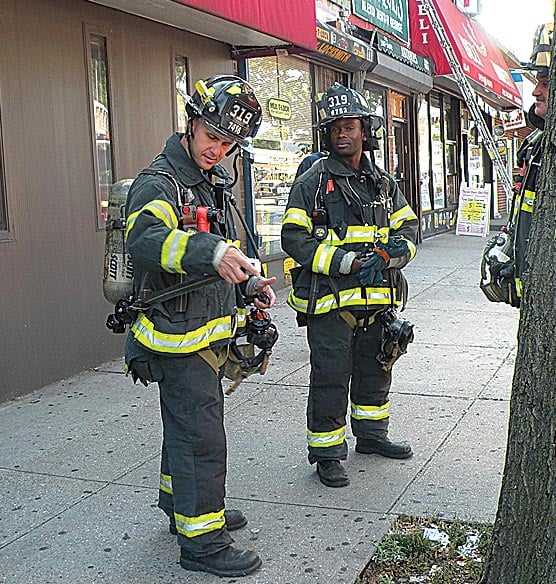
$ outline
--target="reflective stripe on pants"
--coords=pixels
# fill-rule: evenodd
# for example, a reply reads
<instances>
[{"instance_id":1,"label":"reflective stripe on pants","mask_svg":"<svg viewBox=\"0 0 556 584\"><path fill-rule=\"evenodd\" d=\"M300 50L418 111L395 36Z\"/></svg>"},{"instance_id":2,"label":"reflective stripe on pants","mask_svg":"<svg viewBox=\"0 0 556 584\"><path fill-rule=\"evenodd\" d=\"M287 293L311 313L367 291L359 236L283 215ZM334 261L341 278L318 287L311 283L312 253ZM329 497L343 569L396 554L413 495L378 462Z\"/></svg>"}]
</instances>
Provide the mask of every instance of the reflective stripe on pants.
<instances>
[{"instance_id":1,"label":"reflective stripe on pants","mask_svg":"<svg viewBox=\"0 0 556 584\"><path fill-rule=\"evenodd\" d=\"M324 459L345 459L347 455L347 445L344 438L349 395L355 409L351 419L352 432L356 437L369 438L386 436L389 422L389 407L388 396L391 383L391 374L382 370L375 357L380 348L381 328L380 323L372 323L365 331L359 327L355 332L338 312L334 311L325 315L308 317L307 334L310 348L311 370L307 412L308 443L309 459L311 463Z\"/></svg>"}]
</instances>

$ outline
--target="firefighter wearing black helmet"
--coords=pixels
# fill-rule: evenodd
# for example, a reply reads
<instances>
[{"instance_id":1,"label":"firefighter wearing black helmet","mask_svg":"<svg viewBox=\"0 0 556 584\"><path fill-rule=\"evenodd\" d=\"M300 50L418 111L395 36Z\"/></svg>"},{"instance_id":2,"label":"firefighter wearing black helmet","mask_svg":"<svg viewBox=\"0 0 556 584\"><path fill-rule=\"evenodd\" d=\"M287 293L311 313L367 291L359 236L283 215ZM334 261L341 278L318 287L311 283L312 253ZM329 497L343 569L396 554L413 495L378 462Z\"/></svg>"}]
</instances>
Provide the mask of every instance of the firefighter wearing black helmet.
<instances>
[{"instance_id":1,"label":"firefighter wearing black helmet","mask_svg":"<svg viewBox=\"0 0 556 584\"><path fill-rule=\"evenodd\" d=\"M528 248L529 236L536 199L537 184L543 156L542 141L549 96L549 77L554 23L550 22L539 26L535 34L533 45L533 52L527 69L536 72L536 84L532 94L535 100L527 115L529 124L536 129L524 141L517 154L518 164L520 168L518 179L514 188L515 193L512 203L509 224L503 233L498 234L489 240L483 254L481 269L481 288L489 300L496 302L504 302L516 307L520 306L528 269L526 253Z\"/></svg>"},{"instance_id":2,"label":"firefighter wearing black helmet","mask_svg":"<svg viewBox=\"0 0 556 584\"><path fill-rule=\"evenodd\" d=\"M247 575L262 564L257 554L232 547L228 531L242 527L248 522L241 512L224 510L226 467L226 439L223 424L223 396L218 374L230 341L246 321L242 292L249 278L249 287L266 294L266 301L257 301L260 308L273 304L275 296L270 286L275 279L265 279L235 244L236 232L232 218L215 195L214 182L228 182L229 175L218 163L237 147L244 147L256 133L261 121L261 108L250 86L236 76L220 76L197 82L187 106L189 116L186 134L175 134L169 138L163 151L135 180L128 195L126 233L128 248L133 260L135 297L146 299L175 284L220 276L211 284L173 299L159 302L140 314L131 327L126 346L126 364L133 378L146 383L158 381L163 425L163 439L159 499L159 506L169 517L171 533L175 533L181 549L180 563L185 569L232 577ZM188 219L200 207L213 209L217 218L207 231L196 230Z\"/></svg>"},{"instance_id":3,"label":"firefighter wearing black helmet","mask_svg":"<svg viewBox=\"0 0 556 584\"><path fill-rule=\"evenodd\" d=\"M374 164L364 151L372 149L376 131L382 121L370 114L366 100L358 93L337 83L328 89L317 104L323 145L331 154L317 162L293 183L282 226L282 248L300 265L292 271L293 288L288 299L289 305L297 312L299 325L306 324L311 356L311 369L307 413L307 435L309 463L317 463L317 472L322 483L331 487L344 487L350 482L341 462L347 458L346 421L348 403L351 399L351 428L357 439L356 451L367 454L372 453L394 458L408 458L412 453L409 444L392 442L388 437L391 371L383 368L376 358L380 351L382 331L378 316L386 309L401 302L404 286L400 271L416 254L417 218L392 178Z\"/></svg>"},{"instance_id":4,"label":"firefighter wearing black helmet","mask_svg":"<svg viewBox=\"0 0 556 584\"><path fill-rule=\"evenodd\" d=\"M520 175L513 207L512 227L514 240L513 245L514 266L513 273L517 295L520 300L523 294L524 277L528 270L526 255L532 219L536 201L537 181L540 176L540 169L543 155L542 140L548 106L549 88L549 75L552 47L552 42L554 22L539 26L534 37L533 51L528 68L536 73L536 84L532 94L535 100L528 113L529 123L535 127L535 131L525 140L518 152L518 159L520 166Z\"/></svg>"}]
</instances>

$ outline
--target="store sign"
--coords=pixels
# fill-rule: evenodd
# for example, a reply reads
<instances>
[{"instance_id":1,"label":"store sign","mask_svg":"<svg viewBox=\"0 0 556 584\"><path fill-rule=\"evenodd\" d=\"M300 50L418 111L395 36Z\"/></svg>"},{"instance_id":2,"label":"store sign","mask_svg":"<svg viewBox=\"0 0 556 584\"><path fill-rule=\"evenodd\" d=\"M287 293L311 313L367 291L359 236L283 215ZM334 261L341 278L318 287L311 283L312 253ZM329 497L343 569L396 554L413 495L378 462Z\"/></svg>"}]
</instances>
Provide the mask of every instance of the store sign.
<instances>
[{"instance_id":1,"label":"store sign","mask_svg":"<svg viewBox=\"0 0 556 584\"><path fill-rule=\"evenodd\" d=\"M291 106L289 102L285 100L276 98L269 99L267 104L268 110L269 115L274 118L284 120L288 120L292 118Z\"/></svg>"},{"instance_id":2,"label":"store sign","mask_svg":"<svg viewBox=\"0 0 556 584\"><path fill-rule=\"evenodd\" d=\"M503 114L503 126L505 131L514 130L522 128L526 126L526 120L524 111L521 109L517 109Z\"/></svg>"},{"instance_id":3,"label":"store sign","mask_svg":"<svg viewBox=\"0 0 556 584\"><path fill-rule=\"evenodd\" d=\"M353 0L353 13L360 18L393 35L406 42L409 42L409 30L408 9L407 0Z\"/></svg>"},{"instance_id":4,"label":"store sign","mask_svg":"<svg viewBox=\"0 0 556 584\"><path fill-rule=\"evenodd\" d=\"M335 61L338 61L350 68L357 70L370 66L372 59L372 50L369 45L326 24L317 23L316 29L317 45L317 52Z\"/></svg>"},{"instance_id":5,"label":"store sign","mask_svg":"<svg viewBox=\"0 0 556 584\"><path fill-rule=\"evenodd\" d=\"M490 203L490 185L480 188L471 188L462 184L460 191L456 232L459 235L469 235L473 236L486 237L489 231Z\"/></svg>"},{"instance_id":6,"label":"store sign","mask_svg":"<svg viewBox=\"0 0 556 584\"><path fill-rule=\"evenodd\" d=\"M428 58L419 55L382 34L378 33L377 36L377 49L382 53L386 54L395 59L415 69L427 74L432 75L433 73L431 63Z\"/></svg>"}]
</instances>

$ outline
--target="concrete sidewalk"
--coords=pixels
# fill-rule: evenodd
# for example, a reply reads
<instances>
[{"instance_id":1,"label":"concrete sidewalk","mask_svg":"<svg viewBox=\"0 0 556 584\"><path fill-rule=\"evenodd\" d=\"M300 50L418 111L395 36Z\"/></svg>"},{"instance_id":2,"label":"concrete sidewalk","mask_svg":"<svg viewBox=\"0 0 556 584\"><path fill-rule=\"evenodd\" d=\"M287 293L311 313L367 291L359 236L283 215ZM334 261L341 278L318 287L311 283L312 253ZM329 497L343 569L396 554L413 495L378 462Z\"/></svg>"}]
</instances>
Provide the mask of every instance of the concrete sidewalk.
<instances>
[{"instance_id":1,"label":"concrete sidewalk","mask_svg":"<svg viewBox=\"0 0 556 584\"><path fill-rule=\"evenodd\" d=\"M247 578L222 580L214 576L186 572L177 565L178 549L163 514L156 508L161 432L156 388L133 385L121 372L121 362L110 363L0 407L0 580L1 584L106 583L130 584L239 582L263 584L353 584L396 514L434 514L482 521L494 519L505 448L509 396L515 353L518 311L488 302L477 287L479 259L484 240L445 235L426 241L406 273L410 284L410 302L404 316L416 324L416 341L395 367L392 400L391 435L411 440L416 456L404 462L351 453L346 465L352 484L343 490L323 487L306 461L305 408L309 371L305 330L296 328L292 310L284 305L285 293L274 313L282 335L269 373L258 380L243 384L226 402L226 424L229 444L228 507L242 509L250 519L247 527L233 535L238 545L255 548L265 561L260 572Z\"/></svg>"}]
</instances>

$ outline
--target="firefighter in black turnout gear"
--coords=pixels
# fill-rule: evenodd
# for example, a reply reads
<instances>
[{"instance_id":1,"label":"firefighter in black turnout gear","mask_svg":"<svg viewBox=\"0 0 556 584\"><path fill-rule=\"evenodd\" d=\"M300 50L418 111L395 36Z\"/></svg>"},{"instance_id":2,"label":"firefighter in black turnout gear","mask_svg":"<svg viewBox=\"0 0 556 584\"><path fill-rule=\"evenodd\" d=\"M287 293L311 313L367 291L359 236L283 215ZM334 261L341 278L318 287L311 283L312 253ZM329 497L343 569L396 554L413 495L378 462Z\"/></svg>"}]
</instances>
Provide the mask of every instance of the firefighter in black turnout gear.
<instances>
[{"instance_id":1,"label":"firefighter in black turnout gear","mask_svg":"<svg viewBox=\"0 0 556 584\"><path fill-rule=\"evenodd\" d=\"M257 554L232 547L228 531L242 527L247 521L240 511L224 511L226 467L226 440L223 422L223 395L218 371L225 359L230 341L245 324L246 311L242 296L246 285L262 294L255 303L261 308L272 305L276 298L270 286L275 279L265 279L235 244L236 234L230 211L218 198L215 184L229 181L229 175L218 163L235 148L245 146L256 133L261 121L261 108L250 86L236 76L219 76L195 83L195 91L187 105L189 120L186 134L175 134L169 138L163 151L133 182L127 200L126 238L134 267L135 298L147 300L171 285L212 277L212 283L172 299L156 303L147 310L139 313L131 328L126 345L126 364L131 375L145 383L159 382L163 435L159 504L170 520L170 531L176 534L181 550L180 564L187 570L204 571L227 577L243 576L256 570L262 562ZM203 231L190 222L191 216L202 212L208 217L208 228Z\"/></svg>"},{"instance_id":2,"label":"firefighter in black turnout gear","mask_svg":"<svg viewBox=\"0 0 556 584\"><path fill-rule=\"evenodd\" d=\"M512 203L509 223L503 232L490 239L484 250L481 268L481 288L489 300L496 302L504 302L516 307L520 307L529 267L526 256L533 213L535 209L537 186L543 155L542 142L549 95L549 74L554 23L550 22L538 27L534 39L532 56L527 68L536 72L536 85L533 91L535 102L531 107L527 115L529 123L536 129L524 141L517 154L520 171L517 181L514 187L515 193Z\"/></svg>"},{"instance_id":3,"label":"firefighter in black turnout gear","mask_svg":"<svg viewBox=\"0 0 556 584\"><path fill-rule=\"evenodd\" d=\"M391 364L379 363L384 348L385 328L391 322L385 315L402 302L405 288L401 270L416 254L417 217L390 176L378 168L363 151L372 149L376 129L382 122L371 115L365 99L357 92L335 82L318 102L319 124L324 146L331 154L316 163L293 184L282 226L282 248L300 265L292 270L293 287L287 303L298 313L298 324L307 326L311 368L307 415L307 432L309 463L317 463L317 471L322 484L333 487L347 486L349 480L341 462L347 458L346 423L348 396L351 400L351 428L357 439L356 451L367 454L372 453L394 458L407 458L413 454L407 443L395 443L387 439L390 407ZM406 344L412 340L411 325L404 329Z\"/></svg>"}]
</instances>

